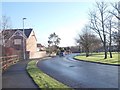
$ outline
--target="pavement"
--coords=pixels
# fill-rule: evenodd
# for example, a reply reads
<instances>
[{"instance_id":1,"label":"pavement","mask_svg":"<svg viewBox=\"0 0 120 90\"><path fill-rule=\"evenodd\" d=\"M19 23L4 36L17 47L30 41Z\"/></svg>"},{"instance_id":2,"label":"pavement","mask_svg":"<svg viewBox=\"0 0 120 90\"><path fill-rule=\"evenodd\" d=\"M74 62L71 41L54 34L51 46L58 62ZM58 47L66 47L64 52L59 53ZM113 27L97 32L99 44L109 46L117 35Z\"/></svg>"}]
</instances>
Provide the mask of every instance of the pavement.
<instances>
[{"instance_id":1,"label":"pavement","mask_svg":"<svg viewBox=\"0 0 120 90\"><path fill-rule=\"evenodd\" d=\"M28 64L29 60L24 60L26 61L21 60L23 61L19 61L18 63L11 66L5 71L2 73L2 86L3 90L7 88L27 88L25 89L29 88L30 90L30 88L34 89L38 89L38 87L33 81L28 74L26 70L27 62Z\"/></svg>"},{"instance_id":2,"label":"pavement","mask_svg":"<svg viewBox=\"0 0 120 90\"><path fill-rule=\"evenodd\" d=\"M119 79L118 74L120 69L119 68L118 70L119 66L107 65L102 64L92 63L87 62L79 61L72 59L73 57L76 54L70 54L70 55L63 57L56 57L44 60L45 61L39 61L37 65L43 72L49 75L55 79L73 88L112 88L112 90L119 90L116 88L120 88ZM71 59L68 59L68 57L71 58Z\"/></svg>"}]
</instances>

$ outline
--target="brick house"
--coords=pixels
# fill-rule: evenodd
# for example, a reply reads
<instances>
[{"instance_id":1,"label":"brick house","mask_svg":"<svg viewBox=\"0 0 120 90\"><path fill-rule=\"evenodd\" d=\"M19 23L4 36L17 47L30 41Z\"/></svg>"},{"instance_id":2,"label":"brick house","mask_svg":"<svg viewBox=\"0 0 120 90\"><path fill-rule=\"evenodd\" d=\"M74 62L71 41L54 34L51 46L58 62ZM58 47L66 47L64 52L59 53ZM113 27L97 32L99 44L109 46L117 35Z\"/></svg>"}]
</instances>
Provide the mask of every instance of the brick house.
<instances>
[{"instance_id":1,"label":"brick house","mask_svg":"<svg viewBox=\"0 0 120 90\"><path fill-rule=\"evenodd\" d=\"M46 51L46 47L39 43L37 45L37 51Z\"/></svg>"},{"instance_id":2,"label":"brick house","mask_svg":"<svg viewBox=\"0 0 120 90\"><path fill-rule=\"evenodd\" d=\"M24 35L23 33L23 29L18 29L4 30L2 33L4 37L4 45L7 49L7 51L4 51L8 54L9 51L12 51L8 49L10 48L14 49L12 53L12 54L16 54L20 56L22 59L24 54L24 50L25 50L25 54L26 58L30 58L28 59L43 57L40 55L36 55L37 53L37 40L35 35L35 31L34 33L33 29L29 28L31 29L24 29Z\"/></svg>"}]
</instances>

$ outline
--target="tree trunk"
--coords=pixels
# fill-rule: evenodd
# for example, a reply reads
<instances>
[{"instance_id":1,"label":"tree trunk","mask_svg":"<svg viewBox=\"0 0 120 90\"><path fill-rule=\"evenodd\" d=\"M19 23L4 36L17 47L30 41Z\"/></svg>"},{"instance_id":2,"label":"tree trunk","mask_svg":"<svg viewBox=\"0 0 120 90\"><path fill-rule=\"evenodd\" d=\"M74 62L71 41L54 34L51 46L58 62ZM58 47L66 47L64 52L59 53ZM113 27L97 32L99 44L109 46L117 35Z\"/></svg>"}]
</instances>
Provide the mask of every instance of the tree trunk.
<instances>
[{"instance_id":1,"label":"tree trunk","mask_svg":"<svg viewBox=\"0 0 120 90\"><path fill-rule=\"evenodd\" d=\"M89 55L89 50L87 48L86 53L86 57L90 56Z\"/></svg>"},{"instance_id":2,"label":"tree trunk","mask_svg":"<svg viewBox=\"0 0 120 90\"><path fill-rule=\"evenodd\" d=\"M109 51L110 55L110 58L112 58L112 53L113 52Z\"/></svg>"},{"instance_id":3,"label":"tree trunk","mask_svg":"<svg viewBox=\"0 0 120 90\"><path fill-rule=\"evenodd\" d=\"M79 46L79 54L80 52L80 44Z\"/></svg>"},{"instance_id":4,"label":"tree trunk","mask_svg":"<svg viewBox=\"0 0 120 90\"><path fill-rule=\"evenodd\" d=\"M112 58L111 46L111 36L110 39L109 48L110 58Z\"/></svg>"},{"instance_id":5,"label":"tree trunk","mask_svg":"<svg viewBox=\"0 0 120 90\"><path fill-rule=\"evenodd\" d=\"M109 48L110 58L112 58L111 46L112 39L111 36L111 21L109 21L110 25L110 37Z\"/></svg>"},{"instance_id":6,"label":"tree trunk","mask_svg":"<svg viewBox=\"0 0 120 90\"><path fill-rule=\"evenodd\" d=\"M110 41L109 48L110 58L112 58L111 46L111 42Z\"/></svg>"},{"instance_id":7,"label":"tree trunk","mask_svg":"<svg viewBox=\"0 0 120 90\"><path fill-rule=\"evenodd\" d=\"M105 51L105 55L104 59L107 59L107 51Z\"/></svg>"},{"instance_id":8,"label":"tree trunk","mask_svg":"<svg viewBox=\"0 0 120 90\"><path fill-rule=\"evenodd\" d=\"M107 59L107 52L106 41L106 37L104 33L104 47L105 53L104 51L105 55L104 59Z\"/></svg>"},{"instance_id":9,"label":"tree trunk","mask_svg":"<svg viewBox=\"0 0 120 90\"><path fill-rule=\"evenodd\" d=\"M87 53L86 51L86 57L90 56L89 55L88 51Z\"/></svg>"}]
</instances>

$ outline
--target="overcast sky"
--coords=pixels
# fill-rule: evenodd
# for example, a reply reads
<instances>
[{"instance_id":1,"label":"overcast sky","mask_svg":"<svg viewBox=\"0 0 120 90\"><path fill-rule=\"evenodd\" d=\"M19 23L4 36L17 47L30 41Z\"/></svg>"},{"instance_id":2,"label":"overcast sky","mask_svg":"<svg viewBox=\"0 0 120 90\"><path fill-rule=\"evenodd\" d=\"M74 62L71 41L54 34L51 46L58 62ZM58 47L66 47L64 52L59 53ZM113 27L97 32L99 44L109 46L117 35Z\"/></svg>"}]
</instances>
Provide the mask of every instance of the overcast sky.
<instances>
[{"instance_id":1,"label":"overcast sky","mask_svg":"<svg viewBox=\"0 0 120 90\"><path fill-rule=\"evenodd\" d=\"M33 29L35 32L37 38L37 42L47 46L47 43L49 35L54 32L61 38L61 41L60 46L71 46L75 45L74 37L75 38L78 32L79 34L81 30L88 20L88 13L90 9L92 10L94 6L93 5L94 2L87 1L83 2L82 1L76 2L72 2L72 0L66 0L70 2L52 2L54 0L51 0L51 2L47 2L49 0L46 0L46 2L30 2L31 1L27 2L14 2L14 0L11 0L11 2L7 2L10 0L2 0L5 2L2 2L2 15L6 15L6 16L10 17L12 24L12 28L23 28L22 18L27 18L25 21L25 28L33 28ZM75 0L77 1L79 0Z\"/></svg>"}]
</instances>

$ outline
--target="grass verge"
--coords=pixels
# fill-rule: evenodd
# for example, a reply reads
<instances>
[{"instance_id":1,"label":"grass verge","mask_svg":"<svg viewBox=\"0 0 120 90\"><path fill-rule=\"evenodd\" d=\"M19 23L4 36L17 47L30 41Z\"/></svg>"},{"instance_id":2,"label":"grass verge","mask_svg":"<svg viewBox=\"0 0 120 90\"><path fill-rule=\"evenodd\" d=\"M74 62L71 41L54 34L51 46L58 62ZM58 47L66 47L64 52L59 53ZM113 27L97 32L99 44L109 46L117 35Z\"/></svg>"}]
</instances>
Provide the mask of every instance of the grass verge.
<instances>
[{"instance_id":1,"label":"grass verge","mask_svg":"<svg viewBox=\"0 0 120 90\"><path fill-rule=\"evenodd\" d=\"M118 53L113 52L113 54L112 52L113 58L110 58L109 56L109 52L108 54L108 58L106 59L104 59L104 53L102 52L100 53L93 53L91 56L87 57L86 58L85 54L82 54L78 56L75 56L74 59L86 61L96 62L108 64L120 65L120 60L118 60Z\"/></svg>"},{"instance_id":2,"label":"grass verge","mask_svg":"<svg viewBox=\"0 0 120 90\"><path fill-rule=\"evenodd\" d=\"M71 88L54 79L41 71L36 65L36 61L37 63L36 59L35 61L30 61L27 66L27 71L34 81L39 87L40 88L46 90L48 90L49 88L53 89L51 88L58 88L56 89L64 88L66 90L73 90Z\"/></svg>"}]
</instances>

